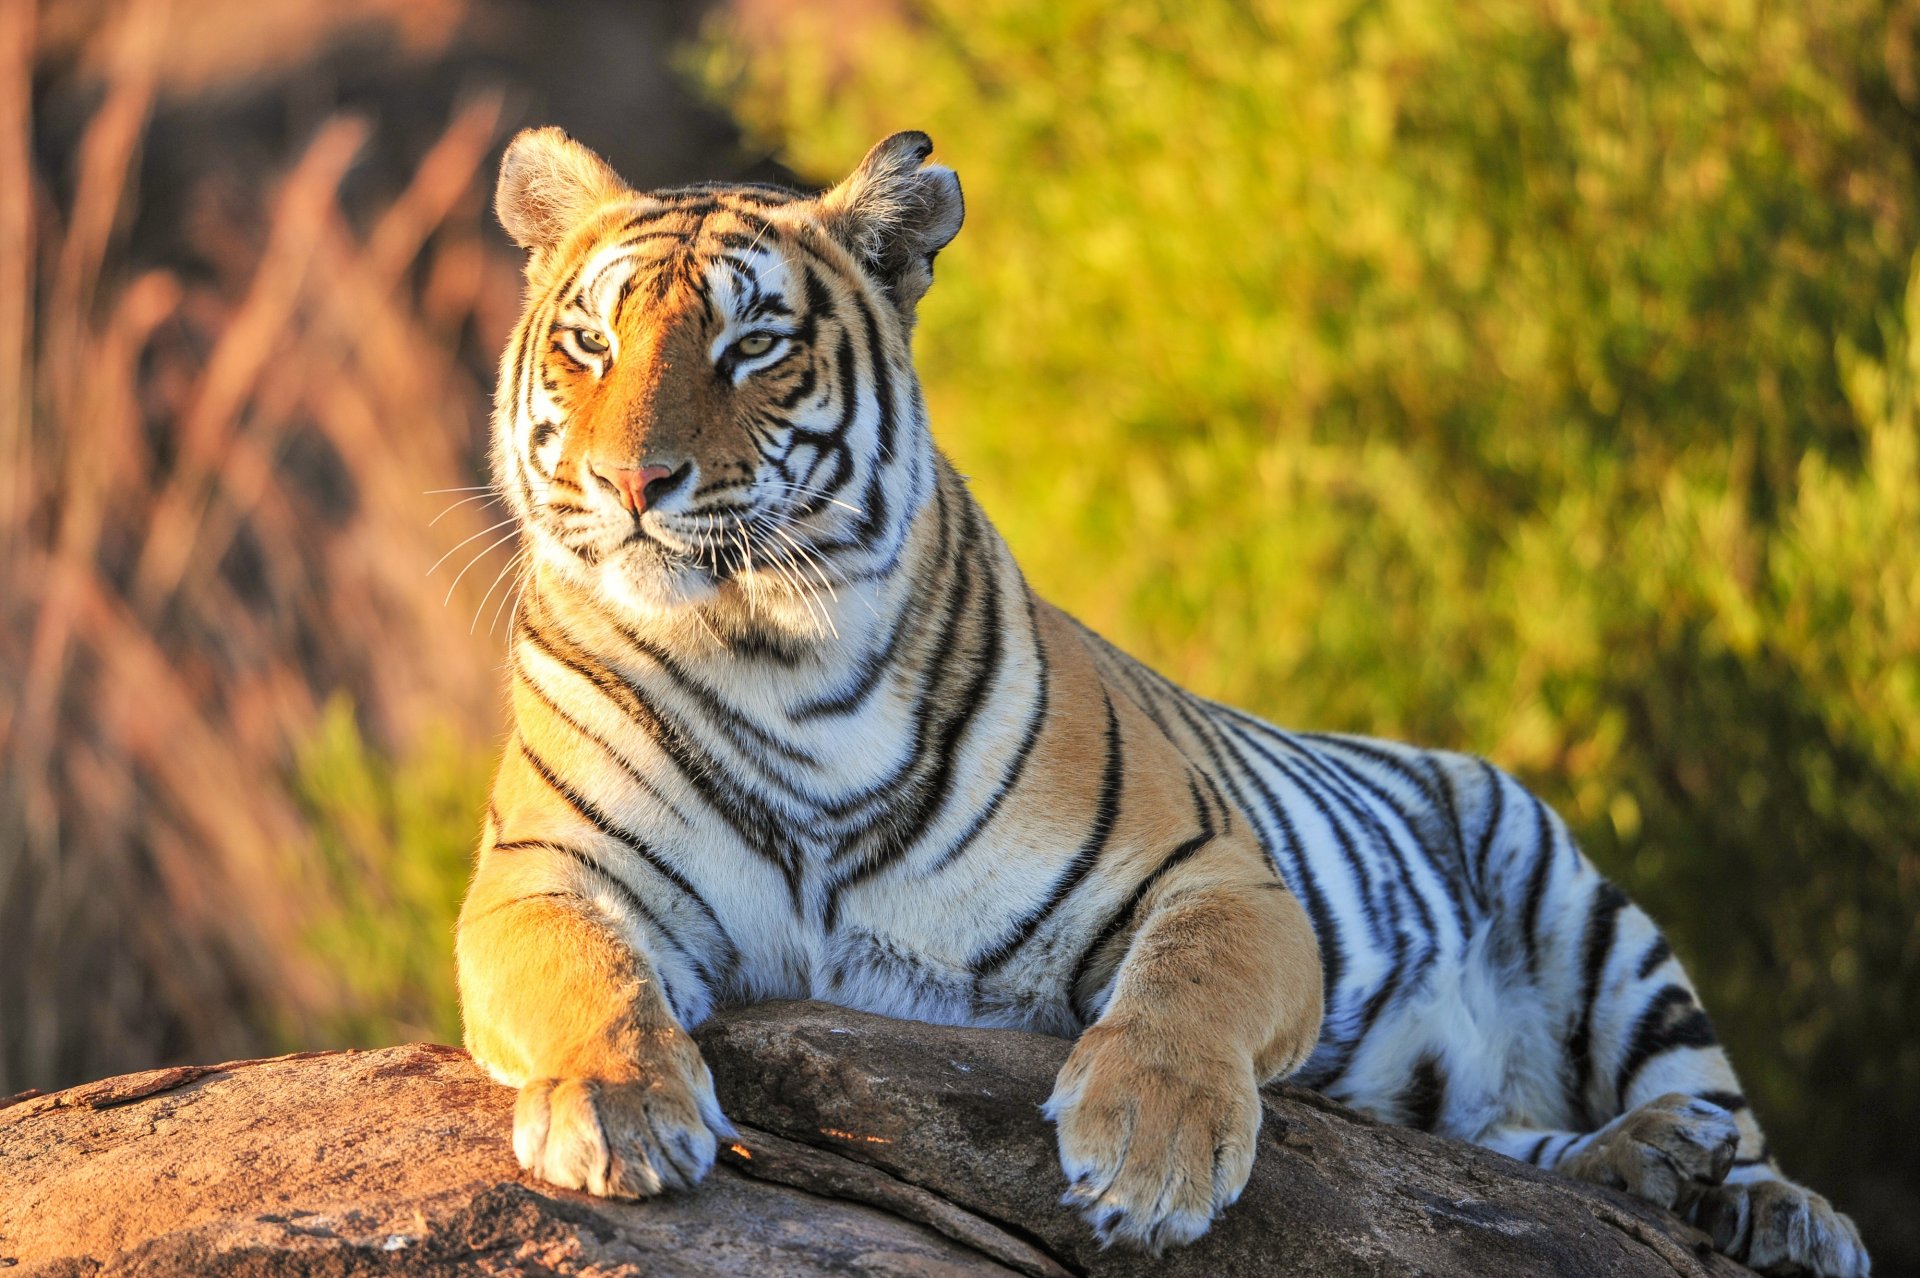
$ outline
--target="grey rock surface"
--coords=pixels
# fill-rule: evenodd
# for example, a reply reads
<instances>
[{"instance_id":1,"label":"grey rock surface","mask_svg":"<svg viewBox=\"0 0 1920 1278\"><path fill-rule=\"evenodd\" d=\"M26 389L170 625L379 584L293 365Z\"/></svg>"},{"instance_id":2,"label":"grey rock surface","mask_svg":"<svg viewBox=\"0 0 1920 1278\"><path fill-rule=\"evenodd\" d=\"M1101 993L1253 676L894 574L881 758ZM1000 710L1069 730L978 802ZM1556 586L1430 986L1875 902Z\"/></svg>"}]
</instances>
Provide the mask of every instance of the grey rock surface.
<instances>
[{"instance_id":1,"label":"grey rock surface","mask_svg":"<svg viewBox=\"0 0 1920 1278\"><path fill-rule=\"evenodd\" d=\"M613 1203L535 1183L516 1167L509 1145L513 1098L454 1048L424 1045L147 1071L0 1107L0 1273L63 1275L659 1274L666 1275L1255 1274L1744 1275L1677 1219L1611 1192L1577 1184L1474 1147L1368 1121L1306 1090L1269 1088L1259 1154L1248 1191L1201 1242L1158 1258L1100 1249L1079 1219L1056 1202L1064 1188L1049 1127L1038 1111L1069 1044L1038 1034L916 1025L812 1003L781 1003L727 1011L697 1033L741 1138L697 1191L640 1203Z\"/></svg>"}]
</instances>

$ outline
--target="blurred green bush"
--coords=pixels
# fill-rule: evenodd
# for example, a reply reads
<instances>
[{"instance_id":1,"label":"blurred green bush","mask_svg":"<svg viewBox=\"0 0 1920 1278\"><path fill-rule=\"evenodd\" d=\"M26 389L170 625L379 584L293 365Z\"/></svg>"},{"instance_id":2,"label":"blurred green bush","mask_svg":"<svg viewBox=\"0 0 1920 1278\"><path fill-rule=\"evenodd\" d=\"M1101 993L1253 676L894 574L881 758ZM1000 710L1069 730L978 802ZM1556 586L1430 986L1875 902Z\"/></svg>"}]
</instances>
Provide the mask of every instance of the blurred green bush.
<instances>
[{"instance_id":1,"label":"blurred green bush","mask_svg":"<svg viewBox=\"0 0 1920 1278\"><path fill-rule=\"evenodd\" d=\"M462 1041L453 967L454 925L466 884L493 761L447 730L434 733L397 763L365 739L349 701L339 696L326 706L316 730L298 753L294 790L312 833L318 876L302 946L330 975L340 991L318 1023L283 1028L288 1045L356 1046L422 1040L455 1043Z\"/></svg>"},{"instance_id":2,"label":"blurred green bush","mask_svg":"<svg viewBox=\"0 0 1920 1278\"><path fill-rule=\"evenodd\" d=\"M1182 682L1291 724L1372 732L1487 753L1540 787L1575 824L1589 852L1662 920L1691 965L1786 1165L1859 1213L1884 1263L1920 1252L1910 1206L1920 1172L1920 1043L1912 1029L1920 962L1920 474L1915 466L1920 287L1907 288L1920 214L1914 159L1916 5L1849 0L1797 6L1715 0L1256 0L1114 5L1088 0L917 0L828 17L801 5L711 34L700 72L795 169L829 181L887 131L926 128L969 195L968 227L944 256L917 343L936 428L1043 592Z\"/></svg>"}]
</instances>

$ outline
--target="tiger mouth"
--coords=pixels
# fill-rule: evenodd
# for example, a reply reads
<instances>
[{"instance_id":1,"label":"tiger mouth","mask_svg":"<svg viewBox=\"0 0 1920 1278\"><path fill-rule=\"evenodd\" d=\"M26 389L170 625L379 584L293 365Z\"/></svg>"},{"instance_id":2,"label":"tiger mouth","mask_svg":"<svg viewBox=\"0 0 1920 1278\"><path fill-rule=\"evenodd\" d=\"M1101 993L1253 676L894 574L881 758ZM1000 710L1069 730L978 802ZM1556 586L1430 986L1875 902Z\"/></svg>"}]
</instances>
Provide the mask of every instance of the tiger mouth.
<instances>
[{"instance_id":1,"label":"tiger mouth","mask_svg":"<svg viewBox=\"0 0 1920 1278\"><path fill-rule=\"evenodd\" d=\"M747 569L751 554L738 540L711 538L665 538L636 525L617 541L604 541L565 547L592 569L624 556L634 560L633 571L645 575L710 581L716 584L733 580Z\"/></svg>"}]
</instances>

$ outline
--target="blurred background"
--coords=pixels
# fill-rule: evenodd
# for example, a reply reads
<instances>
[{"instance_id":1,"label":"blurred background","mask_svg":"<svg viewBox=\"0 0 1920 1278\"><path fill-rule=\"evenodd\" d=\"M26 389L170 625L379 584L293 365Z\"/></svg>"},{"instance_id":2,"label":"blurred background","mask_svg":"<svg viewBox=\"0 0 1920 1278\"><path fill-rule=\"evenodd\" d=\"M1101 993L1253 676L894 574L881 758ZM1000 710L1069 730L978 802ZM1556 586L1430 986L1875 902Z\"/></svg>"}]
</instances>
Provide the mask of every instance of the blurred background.
<instances>
[{"instance_id":1,"label":"blurred background","mask_svg":"<svg viewBox=\"0 0 1920 1278\"><path fill-rule=\"evenodd\" d=\"M1920 285L1920 0L1191 0L1178 4L984 0L568 0L0 0L0 1095L174 1061L457 1035L450 933L501 727L503 642L516 548L480 483L492 362L518 308L519 262L487 212L499 147L523 123L560 123L643 186L709 177L831 182L887 131L924 127L966 185L970 216L924 309L917 349L938 433L1044 593L1183 682L1290 724L1371 732L1488 754L1552 798L1596 859L1664 923L1696 977L1783 1163L1859 1218L1883 1274L1920 1262Z\"/></svg>"}]
</instances>

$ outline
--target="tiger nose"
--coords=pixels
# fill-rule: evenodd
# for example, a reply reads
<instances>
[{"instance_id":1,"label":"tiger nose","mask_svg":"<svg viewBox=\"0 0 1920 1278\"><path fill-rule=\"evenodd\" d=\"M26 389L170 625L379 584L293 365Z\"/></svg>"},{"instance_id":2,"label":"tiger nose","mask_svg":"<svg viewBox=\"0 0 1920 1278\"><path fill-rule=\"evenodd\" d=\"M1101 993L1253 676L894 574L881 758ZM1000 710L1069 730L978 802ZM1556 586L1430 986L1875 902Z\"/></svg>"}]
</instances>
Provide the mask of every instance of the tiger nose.
<instances>
[{"instance_id":1,"label":"tiger nose","mask_svg":"<svg viewBox=\"0 0 1920 1278\"><path fill-rule=\"evenodd\" d=\"M674 491L690 471L690 464L675 469L661 464L648 464L635 468L620 468L612 470L610 478L602 472L601 478L610 484L620 496L623 505L637 517Z\"/></svg>"}]
</instances>

